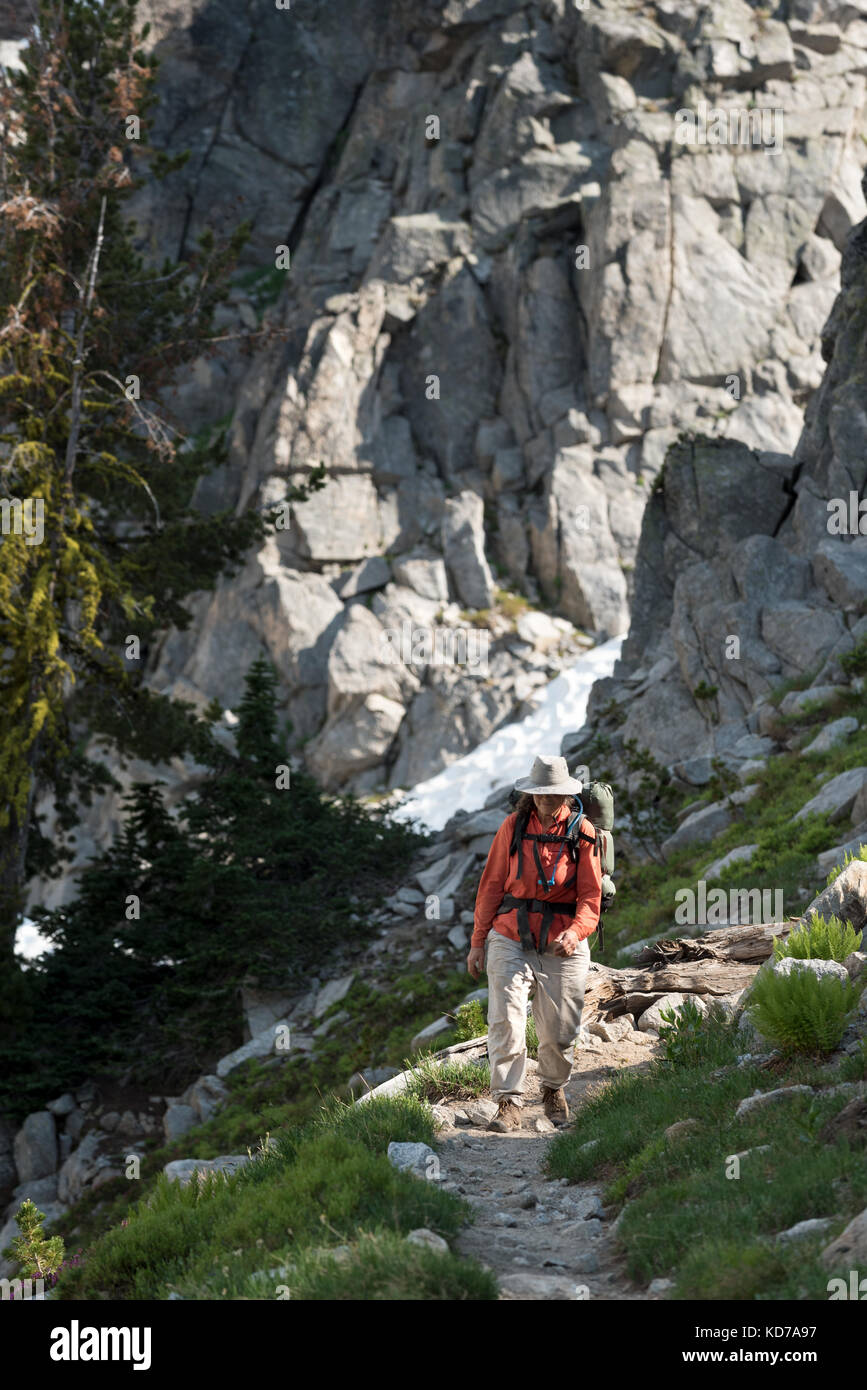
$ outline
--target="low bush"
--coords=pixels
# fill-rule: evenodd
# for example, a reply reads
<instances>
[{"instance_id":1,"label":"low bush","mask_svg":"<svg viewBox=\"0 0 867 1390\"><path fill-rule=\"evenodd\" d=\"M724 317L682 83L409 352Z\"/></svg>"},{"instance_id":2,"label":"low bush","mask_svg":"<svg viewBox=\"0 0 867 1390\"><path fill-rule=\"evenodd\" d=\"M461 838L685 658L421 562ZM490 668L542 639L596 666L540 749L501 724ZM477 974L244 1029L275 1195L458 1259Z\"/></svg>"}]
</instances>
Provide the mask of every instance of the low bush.
<instances>
[{"instance_id":1,"label":"low bush","mask_svg":"<svg viewBox=\"0 0 867 1390\"><path fill-rule=\"evenodd\" d=\"M814 912L809 921L796 931L792 932L787 939L774 941L774 958L778 960L787 957L806 959L833 960L841 963L853 952L859 949L862 938L862 932L856 932L848 922L844 923L834 915L828 920Z\"/></svg>"},{"instance_id":2,"label":"low bush","mask_svg":"<svg viewBox=\"0 0 867 1390\"><path fill-rule=\"evenodd\" d=\"M787 976L778 975L771 970L760 970L751 987L749 1010L751 1020L758 1031L784 1053L829 1054L838 1046L860 992L856 985L830 976L819 977L811 970L802 968Z\"/></svg>"}]
</instances>

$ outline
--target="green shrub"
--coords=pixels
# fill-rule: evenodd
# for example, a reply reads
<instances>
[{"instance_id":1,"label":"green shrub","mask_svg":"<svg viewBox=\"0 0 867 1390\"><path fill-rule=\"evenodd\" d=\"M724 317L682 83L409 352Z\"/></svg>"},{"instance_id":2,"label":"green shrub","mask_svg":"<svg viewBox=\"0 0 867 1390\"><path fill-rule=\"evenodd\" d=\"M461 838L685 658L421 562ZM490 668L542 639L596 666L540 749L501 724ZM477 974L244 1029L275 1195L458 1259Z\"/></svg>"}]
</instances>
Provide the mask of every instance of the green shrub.
<instances>
[{"instance_id":1,"label":"green shrub","mask_svg":"<svg viewBox=\"0 0 867 1390\"><path fill-rule=\"evenodd\" d=\"M841 656L839 663L843 671L850 676L857 676L867 673L867 635L861 637L850 652Z\"/></svg>"},{"instance_id":2,"label":"green shrub","mask_svg":"<svg viewBox=\"0 0 867 1390\"><path fill-rule=\"evenodd\" d=\"M485 1034L487 1030L487 1025L482 1002L477 999L460 1005L456 1011L456 1025L454 1031L456 1042L465 1041L479 1037Z\"/></svg>"},{"instance_id":3,"label":"green shrub","mask_svg":"<svg viewBox=\"0 0 867 1390\"><path fill-rule=\"evenodd\" d=\"M487 1021L482 1002L477 999L459 1006L456 1012L457 1021L454 1031L454 1042L465 1041L483 1036L487 1033ZM532 1014L527 1017L526 1034L526 1042L529 1056L535 1058L538 1054L538 1039L534 1018Z\"/></svg>"},{"instance_id":4,"label":"green shrub","mask_svg":"<svg viewBox=\"0 0 867 1390\"><path fill-rule=\"evenodd\" d=\"M344 1247L345 1258L338 1258L327 1250L299 1251L297 1259L286 1269L249 1276L242 1296L256 1298L274 1298L281 1284L288 1292L280 1295L298 1301L436 1301L497 1300L498 1290L493 1273L450 1252L442 1253L408 1242L404 1236L389 1231L362 1232L357 1242Z\"/></svg>"},{"instance_id":5,"label":"green shrub","mask_svg":"<svg viewBox=\"0 0 867 1390\"><path fill-rule=\"evenodd\" d=\"M849 1016L859 998L859 990L852 982L826 976L820 979L810 969L800 969L787 976L776 975L771 969L758 972L751 989L749 1015L756 1029L784 1053L830 1053L840 1042Z\"/></svg>"},{"instance_id":6,"label":"green shrub","mask_svg":"<svg viewBox=\"0 0 867 1390\"><path fill-rule=\"evenodd\" d=\"M859 949L862 938L862 932L856 932L848 922L842 923L835 915L828 920L814 912L809 921L783 941L777 940L774 944L774 958L778 960L785 957L842 961L854 951Z\"/></svg>"},{"instance_id":7,"label":"green shrub","mask_svg":"<svg viewBox=\"0 0 867 1390\"><path fill-rule=\"evenodd\" d=\"M737 1028L732 1019L712 1003L707 1014L703 1015L693 1000L688 997L680 1007L659 1011L664 1025L658 1032L664 1048L664 1059L667 1064L677 1067L695 1068L711 1061L727 1060L733 1031Z\"/></svg>"},{"instance_id":8,"label":"green shrub","mask_svg":"<svg viewBox=\"0 0 867 1390\"><path fill-rule=\"evenodd\" d=\"M16 1214L16 1220L21 1234L14 1239L9 1247L12 1257L21 1265L21 1278L42 1278L56 1274L64 1259L64 1241L60 1236L46 1237L41 1228L46 1215L29 1199L24 1199Z\"/></svg>"},{"instance_id":9,"label":"green shrub","mask_svg":"<svg viewBox=\"0 0 867 1390\"><path fill-rule=\"evenodd\" d=\"M459 1054L456 1058L438 1059L429 1053L414 1062L414 1073L408 1083L406 1095L436 1103L444 1099L457 1100L473 1099L484 1093L490 1086L490 1070L487 1060L460 1060Z\"/></svg>"},{"instance_id":10,"label":"green shrub","mask_svg":"<svg viewBox=\"0 0 867 1390\"><path fill-rule=\"evenodd\" d=\"M162 1299L171 1287L190 1300L275 1295L274 1287L255 1289L247 1283L259 1271L298 1260L303 1252L326 1245L352 1243L365 1233L393 1233L398 1237L422 1226L448 1238L455 1236L467 1214L465 1204L434 1181L421 1181L392 1167L384 1151L391 1140L431 1140L434 1131L429 1109L411 1096L372 1099L360 1106L347 1106L332 1097L322 1114L263 1145L253 1162L231 1175L212 1174L204 1182L183 1187L168 1181L163 1173L129 1212L126 1222L107 1231L89 1248L86 1266L68 1271L58 1285L57 1299Z\"/></svg>"}]
</instances>

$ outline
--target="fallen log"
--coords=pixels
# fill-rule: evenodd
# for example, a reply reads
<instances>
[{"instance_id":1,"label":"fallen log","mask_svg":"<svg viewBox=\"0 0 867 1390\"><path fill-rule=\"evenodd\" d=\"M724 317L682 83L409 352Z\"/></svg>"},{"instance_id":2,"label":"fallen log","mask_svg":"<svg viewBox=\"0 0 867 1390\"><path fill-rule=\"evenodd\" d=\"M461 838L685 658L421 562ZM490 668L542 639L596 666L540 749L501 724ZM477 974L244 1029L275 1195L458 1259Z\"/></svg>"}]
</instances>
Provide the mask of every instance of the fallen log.
<instances>
[{"instance_id":1,"label":"fallen log","mask_svg":"<svg viewBox=\"0 0 867 1390\"><path fill-rule=\"evenodd\" d=\"M751 925L729 925L708 931L695 938L665 938L645 947L635 959L637 964L661 964L682 960L717 959L759 964L772 954L774 942L787 936L797 924L797 918L785 922Z\"/></svg>"},{"instance_id":2,"label":"fallen log","mask_svg":"<svg viewBox=\"0 0 867 1390\"><path fill-rule=\"evenodd\" d=\"M680 963L656 969L624 971L626 979L611 982L615 994L630 992L644 992L664 993L675 992L720 995L727 995L746 988L756 974L756 967L746 963L714 959Z\"/></svg>"}]
</instances>

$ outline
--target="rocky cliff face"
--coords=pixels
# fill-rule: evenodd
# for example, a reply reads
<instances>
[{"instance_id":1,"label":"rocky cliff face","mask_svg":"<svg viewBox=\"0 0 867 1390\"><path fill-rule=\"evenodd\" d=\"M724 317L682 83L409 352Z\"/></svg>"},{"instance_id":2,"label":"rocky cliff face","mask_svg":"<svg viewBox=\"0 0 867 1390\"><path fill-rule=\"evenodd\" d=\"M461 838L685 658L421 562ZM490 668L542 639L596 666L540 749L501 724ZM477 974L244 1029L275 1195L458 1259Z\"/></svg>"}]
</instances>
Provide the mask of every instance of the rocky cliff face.
<instances>
[{"instance_id":1,"label":"rocky cliff face","mask_svg":"<svg viewBox=\"0 0 867 1390\"><path fill-rule=\"evenodd\" d=\"M828 366L820 389L809 404L804 430L792 458L700 438L677 446L668 455L662 483L646 511L636 567L636 599L631 630L613 677L594 686L587 717L598 728L608 727L615 747L634 737L686 781L699 785L710 780L710 757L717 755L738 772L774 749L777 715L767 698L772 687L792 678L808 690L849 679L839 660L867 638L867 508L863 501L867 479L867 342L864 329L867 294L867 221L849 237L843 257L842 286L822 335L822 350ZM574 755L587 740L586 730L567 741Z\"/></svg>"},{"instance_id":2,"label":"rocky cliff face","mask_svg":"<svg viewBox=\"0 0 867 1390\"><path fill-rule=\"evenodd\" d=\"M566 0L394 0L360 8L347 0L297 0L287 11L266 0L144 0L162 62L155 142L193 157L158 190L143 190L135 206L144 244L183 253L206 224L232 225L246 215L255 225L225 328L255 324L265 288L281 286L266 315L286 338L251 361L229 350L179 382L173 404L182 420L195 423L231 410L229 461L199 496L202 507L270 507L323 462L328 487L291 511L291 524L214 593L196 602L191 629L169 635L148 654L147 681L179 697L237 703L247 662L264 646L280 672L297 739L312 770L329 786L359 791L407 786L437 771L527 708L533 685L578 651L574 627L602 636L626 631L640 523L667 450L683 431L701 430L708 442L678 448L653 511L661 557L645 541L641 567L662 565L661 553L712 561L732 526L758 527L777 551L807 523L806 503L791 511L791 466L805 406L822 377L821 332L839 285L841 248L861 215L867 20L833 0L783 0L773 14L741 1L660 0L655 6L607 0L580 9ZM394 660L394 634L444 632L459 652L466 611L489 611L488 662ZM660 643L660 660L675 662L670 615L643 581L625 671ZM689 633L695 607L724 601L723 595L681 587L679 670L690 680L710 660ZM525 622L523 634L497 602L497 586L520 592L557 615L560 627ZM749 551L751 589L774 584L781 604L795 601L766 548ZM726 727L742 716L758 680L728 675L722 698ZM707 741L707 715L679 690L680 744ZM665 699L677 675L631 715L637 730L657 737L652 699ZM724 477L694 500L694 476L716 476L714 459L728 459ZM790 609L770 622L791 635L801 630ZM289 247L291 269L273 270L279 247ZM674 605L675 562L664 572ZM90 827L99 842L112 818Z\"/></svg>"}]
</instances>

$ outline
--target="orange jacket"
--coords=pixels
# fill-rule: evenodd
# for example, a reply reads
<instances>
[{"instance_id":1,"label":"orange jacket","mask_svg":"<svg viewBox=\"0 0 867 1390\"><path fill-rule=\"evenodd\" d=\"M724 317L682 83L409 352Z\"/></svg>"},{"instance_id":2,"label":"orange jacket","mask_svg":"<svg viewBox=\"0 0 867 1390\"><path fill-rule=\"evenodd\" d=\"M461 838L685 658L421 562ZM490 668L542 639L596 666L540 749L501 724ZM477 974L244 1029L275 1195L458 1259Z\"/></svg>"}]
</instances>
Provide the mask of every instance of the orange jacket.
<instances>
[{"instance_id":1,"label":"orange jacket","mask_svg":"<svg viewBox=\"0 0 867 1390\"><path fill-rule=\"evenodd\" d=\"M553 902L577 899L577 908L573 919L564 914L554 914L549 931L549 943L568 929L573 929L582 941L597 929L601 909L601 861L590 844L581 843L578 855L577 883L574 878L576 867L568 849L563 849L558 860L559 845L542 843L537 845L546 879L554 875L554 886L549 895L539 883L532 841L523 842L523 876L517 877L517 855L509 854L517 812L506 818L494 837L477 893L471 948L482 948L491 928L515 941L519 940L516 908L496 916L498 906L505 894L528 898L549 898ZM541 912L529 912L529 924L534 940L538 943L542 919ZM557 812L558 834L563 831L572 811L565 802ZM526 827L528 833L543 833L537 814L532 811ZM585 818L580 829L595 838L595 827Z\"/></svg>"}]
</instances>

